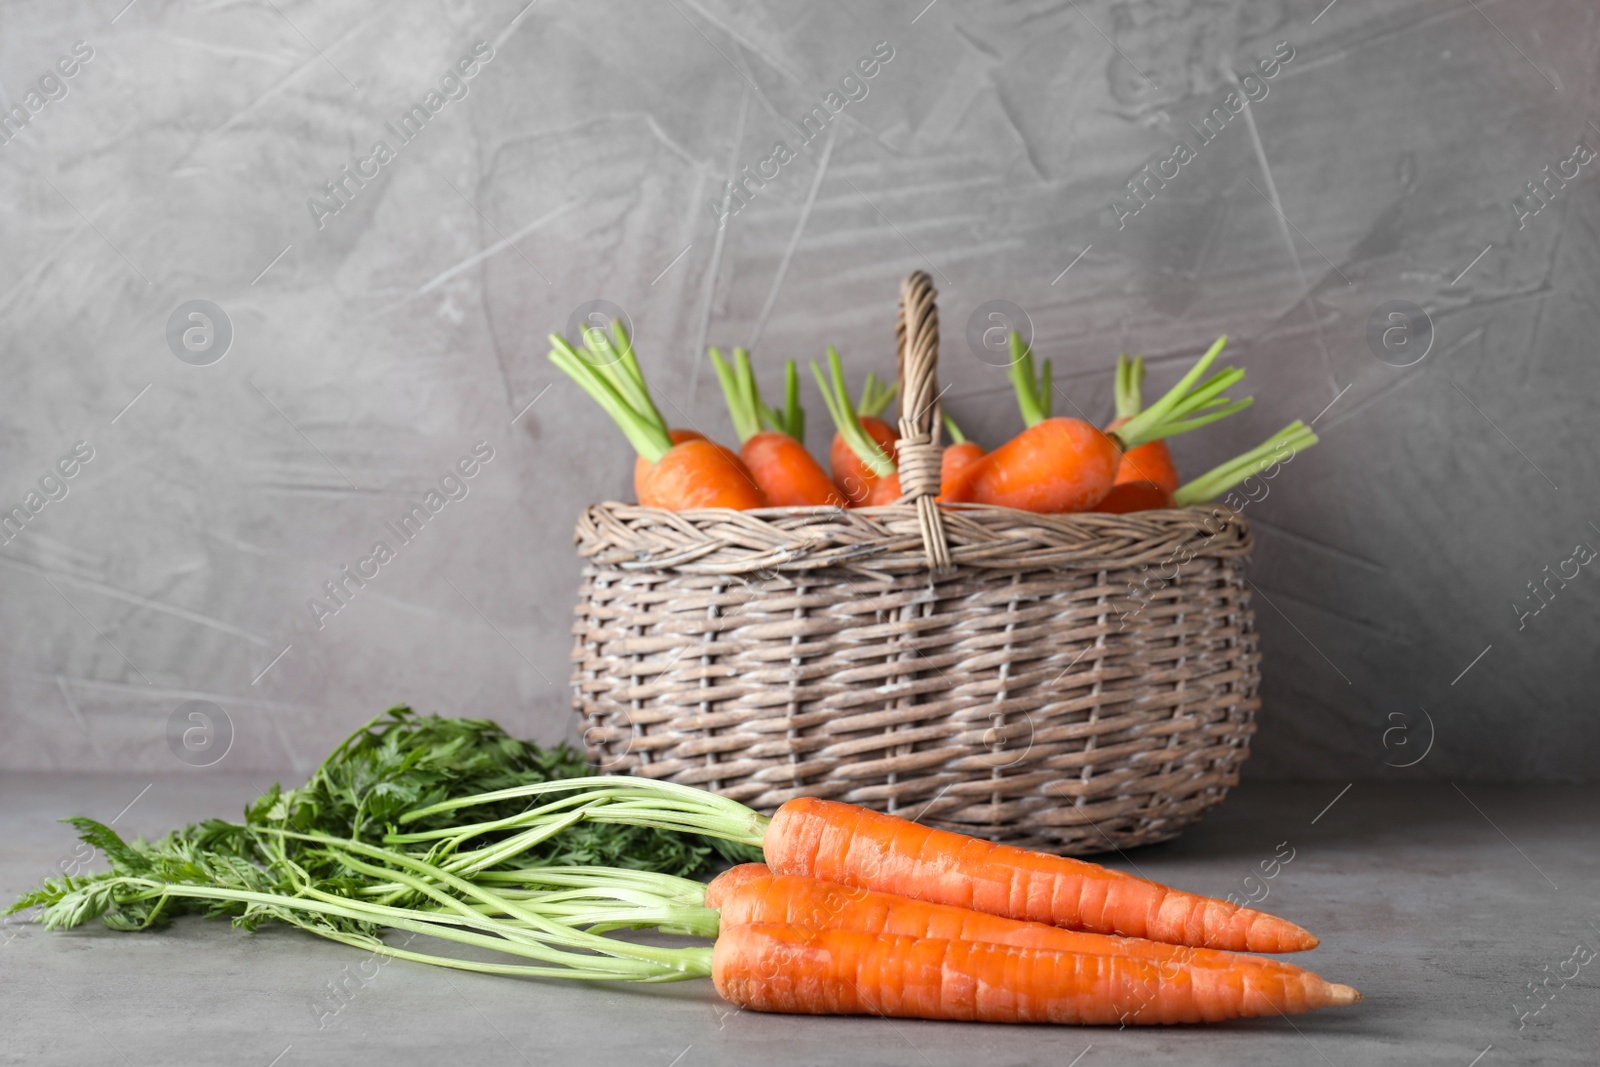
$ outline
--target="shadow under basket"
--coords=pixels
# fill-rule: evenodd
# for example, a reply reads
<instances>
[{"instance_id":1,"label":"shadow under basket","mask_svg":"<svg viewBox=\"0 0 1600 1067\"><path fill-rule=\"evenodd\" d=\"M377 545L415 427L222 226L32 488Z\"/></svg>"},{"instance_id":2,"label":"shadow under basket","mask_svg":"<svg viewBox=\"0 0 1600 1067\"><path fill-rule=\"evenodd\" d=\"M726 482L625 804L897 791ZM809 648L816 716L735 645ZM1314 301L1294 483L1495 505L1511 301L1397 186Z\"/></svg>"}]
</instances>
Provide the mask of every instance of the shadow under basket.
<instances>
[{"instance_id":1,"label":"shadow under basket","mask_svg":"<svg viewBox=\"0 0 1600 1067\"><path fill-rule=\"evenodd\" d=\"M791 797L814 796L850 802L959 832L1060 854L1101 852L1171 839L1236 786L1258 709L1259 658L1244 571L1252 541L1245 520L1220 505L1115 514L1044 515L993 507L935 505L939 417L932 368L938 333L926 276L912 276L902 298L902 397L922 419L901 419L902 502L884 507L672 511L619 503L592 504L580 519L575 538L584 564L574 629L575 701L590 758L603 769L707 788L769 814ZM932 479L915 475L918 447L932 458Z\"/></svg>"}]
</instances>

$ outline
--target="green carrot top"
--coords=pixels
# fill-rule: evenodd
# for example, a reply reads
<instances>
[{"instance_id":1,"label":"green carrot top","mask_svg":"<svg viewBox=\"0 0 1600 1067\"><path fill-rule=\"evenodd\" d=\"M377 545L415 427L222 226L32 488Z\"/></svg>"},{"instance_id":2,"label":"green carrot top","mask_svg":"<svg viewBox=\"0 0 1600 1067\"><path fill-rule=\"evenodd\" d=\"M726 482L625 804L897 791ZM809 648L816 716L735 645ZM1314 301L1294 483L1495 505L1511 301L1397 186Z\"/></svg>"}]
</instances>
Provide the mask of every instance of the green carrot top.
<instances>
[{"instance_id":1,"label":"green carrot top","mask_svg":"<svg viewBox=\"0 0 1600 1067\"><path fill-rule=\"evenodd\" d=\"M799 402L799 379L794 360L787 360L785 370L785 404L782 410L773 409L764 403L755 380L748 351L741 347L735 347L733 365L729 365L717 347L711 347L709 354L723 391L737 435L742 443L766 429L782 433L804 443L805 413Z\"/></svg>"},{"instance_id":2,"label":"green carrot top","mask_svg":"<svg viewBox=\"0 0 1600 1067\"><path fill-rule=\"evenodd\" d=\"M651 398L625 328L620 321L614 321L610 338L598 326L583 330L584 349L580 351L560 335L550 334L553 347L548 358L566 373L606 411L642 457L652 463L659 461L672 446L667 425Z\"/></svg>"},{"instance_id":3,"label":"green carrot top","mask_svg":"<svg viewBox=\"0 0 1600 1067\"><path fill-rule=\"evenodd\" d=\"M1244 379L1244 371L1233 367L1219 371L1203 381L1201 377L1221 352L1227 341L1225 336L1219 338L1211 347L1167 393L1119 427L1113 435L1126 452L1146 443L1191 431L1244 409L1253 403L1253 397L1231 402L1222 392Z\"/></svg>"},{"instance_id":4,"label":"green carrot top","mask_svg":"<svg viewBox=\"0 0 1600 1067\"><path fill-rule=\"evenodd\" d=\"M865 413L867 393L871 392L876 410L870 414L883 411L895 389L884 390L870 373L863 389L863 404L859 407L853 405L844 379L840 357L832 345L827 348L831 378L825 377L820 367L813 361L812 368L831 418L837 431L865 466L880 478L897 472L896 464L860 424L861 413Z\"/></svg>"},{"instance_id":5,"label":"green carrot top","mask_svg":"<svg viewBox=\"0 0 1600 1067\"><path fill-rule=\"evenodd\" d=\"M1298 452L1315 445L1319 440L1313 431L1299 419L1256 447L1224 463L1180 486L1172 495L1174 507L1185 507L1211 500L1270 466L1285 461Z\"/></svg>"}]
</instances>

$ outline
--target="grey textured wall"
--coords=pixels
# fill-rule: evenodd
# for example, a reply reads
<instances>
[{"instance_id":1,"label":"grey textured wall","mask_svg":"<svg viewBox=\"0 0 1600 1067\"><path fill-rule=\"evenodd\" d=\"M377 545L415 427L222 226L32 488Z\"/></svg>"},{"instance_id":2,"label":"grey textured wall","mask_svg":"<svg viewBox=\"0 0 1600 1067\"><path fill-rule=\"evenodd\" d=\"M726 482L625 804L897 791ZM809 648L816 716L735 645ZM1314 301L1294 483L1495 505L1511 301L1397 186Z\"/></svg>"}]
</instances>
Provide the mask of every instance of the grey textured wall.
<instances>
[{"instance_id":1,"label":"grey textured wall","mask_svg":"<svg viewBox=\"0 0 1600 1067\"><path fill-rule=\"evenodd\" d=\"M340 3L8 0L0 10L0 92L29 122L0 146L3 506L38 510L0 550L0 766L170 769L169 722L185 700L213 701L233 723L226 767L303 770L353 725L392 702L491 716L545 739L570 731L564 683L575 566L569 532L583 502L627 492L632 457L597 409L547 365L545 335L592 299L624 308L671 422L729 430L703 351L707 343L752 345L765 366L836 343L860 370L892 367L892 298L907 270L930 269L941 289L948 409L992 443L1016 428L1004 379L963 336L980 304L1005 299L1025 310L1039 352L1060 367L1059 406L1106 418L1114 353L1144 351L1158 386L1221 331L1259 401L1232 429L1178 442L1180 464L1194 474L1295 418L1314 419L1324 443L1283 469L1249 510L1260 536L1254 572L1267 682L1252 776L1593 779L1600 577L1574 545L1600 545L1596 482L1596 146L1597 11L1583 2L1316 0L737 3L732 0L346 0ZM383 539L395 553L336 615L315 619L307 601ZM479 459L410 544L387 530L478 447ZM719 228L714 203L734 172L779 171ZM220 361L222 334L182 336L193 299L219 306L233 335ZM1421 307L1429 319L1385 319L1369 344L1369 318L1391 300ZM389 130L415 102L438 108L409 142ZM795 125L815 107L829 122L806 144ZM1141 204L1126 185L1148 163L1153 174ZM1547 207L1525 184L1547 176Z\"/></svg>"}]
</instances>

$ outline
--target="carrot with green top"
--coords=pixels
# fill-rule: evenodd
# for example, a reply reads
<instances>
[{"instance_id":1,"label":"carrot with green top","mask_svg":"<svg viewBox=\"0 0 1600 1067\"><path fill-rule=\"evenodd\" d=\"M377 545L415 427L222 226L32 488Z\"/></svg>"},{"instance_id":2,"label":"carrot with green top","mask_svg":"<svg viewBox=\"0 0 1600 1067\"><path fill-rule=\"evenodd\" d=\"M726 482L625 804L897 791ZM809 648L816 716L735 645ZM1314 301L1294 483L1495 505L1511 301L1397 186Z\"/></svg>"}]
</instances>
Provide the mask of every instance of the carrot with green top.
<instances>
[{"instance_id":1,"label":"carrot with green top","mask_svg":"<svg viewBox=\"0 0 1600 1067\"><path fill-rule=\"evenodd\" d=\"M614 322L610 338L599 328L585 329L583 353L559 335L552 334L551 361L567 374L605 410L634 447L645 467L635 467L635 488L641 505L676 510L723 507L741 510L766 506L766 499L740 458L723 446L697 436L676 442L648 392L626 331L620 322Z\"/></svg>"},{"instance_id":2,"label":"carrot with green top","mask_svg":"<svg viewBox=\"0 0 1600 1067\"><path fill-rule=\"evenodd\" d=\"M1156 440L1129 450L1124 454L1115 479L1117 485L1143 481L1156 485L1170 493L1178 487L1180 478L1165 440ZM1107 433L1115 432L1142 411L1142 385L1145 372L1143 356L1136 356L1131 360L1124 354L1119 354L1114 391L1116 417L1106 428Z\"/></svg>"},{"instance_id":3,"label":"carrot with green top","mask_svg":"<svg viewBox=\"0 0 1600 1067\"><path fill-rule=\"evenodd\" d=\"M812 368L836 431L830 450L830 466L834 484L850 507L868 504L878 482L896 474L895 444L899 438L888 425L876 416L886 408L897 387L883 387L870 372L864 384L860 405L853 404L844 380L841 360L831 344L828 349L829 376L813 361Z\"/></svg>"},{"instance_id":4,"label":"carrot with green top","mask_svg":"<svg viewBox=\"0 0 1600 1067\"><path fill-rule=\"evenodd\" d=\"M859 402L851 404L837 353L830 345L828 351L832 382L827 381L813 363L815 372L836 431L830 445L829 468L835 485L852 507L866 504L876 481L894 470L898 434L890 424L879 417L887 408L898 389L898 384L884 385L872 371L865 377ZM887 472L882 469L881 457L888 460Z\"/></svg>"},{"instance_id":5,"label":"carrot with green top","mask_svg":"<svg viewBox=\"0 0 1600 1067\"><path fill-rule=\"evenodd\" d=\"M1220 338L1166 395L1108 435L1083 419L1051 416L1049 373L1036 377L1030 348L1013 332L1011 373L1027 428L1010 441L991 452L974 473L967 496L975 502L1045 513L1060 513L1091 509L1111 491L1124 454L1146 443L1196 429L1250 406L1251 398L1231 402L1222 393L1243 378L1243 371L1228 368L1200 381L1226 342Z\"/></svg>"},{"instance_id":6,"label":"carrot with green top","mask_svg":"<svg viewBox=\"0 0 1600 1067\"><path fill-rule=\"evenodd\" d=\"M515 829L528 834L572 819L676 829L760 847L774 873L797 875L1076 930L1233 951L1283 952L1314 948L1318 939L1289 921L1228 902L1187 893L1085 861L998 844L835 801L801 797L784 803L770 819L732 800L675 783L616 776L541 783L441 802L400 816L399 824L478 803L566 793L507 821L391 835L391 843L435 842L446 853L456 853L479 834Z\"/></svg>"},{"instance_id":7,"label":"carrot with green top","mask_svg":"<svg viewBox=\"0 0 1600 1067\"><path fill-rule=\"evenodd\" d=\"M799 403L798 374L793 360L786 362L785 405L781 412L763 404L746 349L735 348L731 367L717 348L710 348L710 356L720 382L741 444L739 455L772 506L794 507L815 506L844 506L845 501L830 478L803 445L805 413Z\"/></svg>"}]
</instances>

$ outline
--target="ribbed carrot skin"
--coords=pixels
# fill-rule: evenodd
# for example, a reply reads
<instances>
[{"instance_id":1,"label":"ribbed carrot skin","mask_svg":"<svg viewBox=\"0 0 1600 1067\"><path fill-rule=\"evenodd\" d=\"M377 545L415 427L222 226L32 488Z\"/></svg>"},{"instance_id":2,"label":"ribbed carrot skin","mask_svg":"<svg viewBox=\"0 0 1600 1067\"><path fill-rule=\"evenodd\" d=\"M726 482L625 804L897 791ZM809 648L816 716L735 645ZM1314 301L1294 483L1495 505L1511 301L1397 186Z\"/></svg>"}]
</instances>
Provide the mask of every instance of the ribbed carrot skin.
<instances>
[{"instance_id":1,"label":"ribbed carrot skin","mask_svg":"<svg viewBox=\"0 0 1600 1067\"><path fill-rule=\"evenodd\" d=\"M801 443L785 433L766 431L751 436L740 448L739 455L772 506L845 506L846 501L829 476Z\"/></svg>"},{"instance_id":2,"label":"ribbed carrot skin","mask_svg":"<svg viewBox=\"0 0 1600 1067\"><path fill-rule=\"evenodd\" d=\"M773 875L765 864L744 864L723 873L708 886L706 904L719 909L724 926L769 923L928 939L978 941L1052 951L1125 956L1197 967L1268 972L1287 982L1309 972L1285 961L1226 951L1173 945L1149 940L1067 930L1041 923L1016 920L967 909L792 875Z\"/></svg>"},{"instance_id":3,"label":"ribbed carrot skin","mask_svg":"<svg viewBox=\"0 0 1600 1067\"><path fill-rule=\"evenodd\" d=\"M841 435L836 432L830 447L830 472L834 484L851 506L863 506L867 504L874 486L879 479L860 459ZM874 416L858 416L861 426L892 460L897 460L897 448L898 434L887 422Z\"/></svg>"},{"instance_id":4,"label":"ribbed carrot skin","mask_svg":"<svg viewBox=\"0 0 1600 1067\"><path fill-rule=\"evenodd\" d=\"M779 924L751 924L722 930L713 952L713 981L721 996L740 1007L761 1011L813 1014L868 1014L892 1017L994 1022L1110 1025L1212 1022L1249 1016L1288 1014L1319 1007L1300 983L1271 977L1169 965L1138 958L1044 951L1014 945L869 934L846 930L815 930ZM1359 999L1354 990L1337 985L1337 1004Z\"/></svg>"},{"instance_id":5,"label":"ribbed carrot skin","mask_svg":"<svg viewBox=\"0 0 1600 1067\"><path fill-rule=\"evenodd\" d=\"M767 506L767 502L750 471L734 452L719 444L702 438L688 440L674 446L659 460L648 468L643 479L636 484L641 505L676 510L724 507L742 510Z\"/></svg>"},{"instance_id":6,"label":"ribbed carrot skin","mask_svg":"<svg viewBox=\"0 0 1600 1067\"><path fill-rule=\"evenodd\" d=\"M1283 919L1216 899L1186 893L1084 861L1021 849L937 829L852 805L813 798L797 798L779 807L763 839L765 859L775 873L798 875L1055 926L1207 948L1270 953L1311 949L1319 942L1310 933Z\"/></svg>"}]
</instances>

